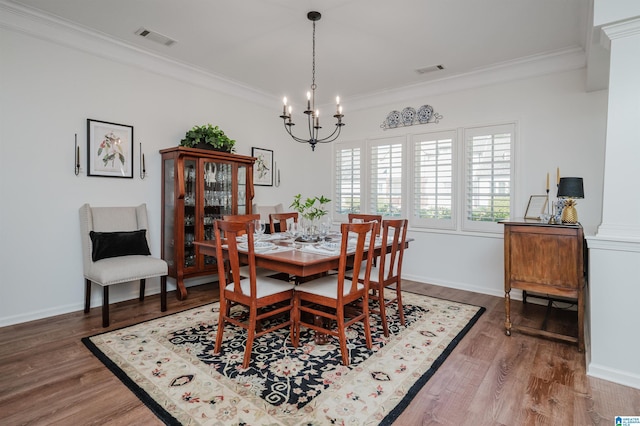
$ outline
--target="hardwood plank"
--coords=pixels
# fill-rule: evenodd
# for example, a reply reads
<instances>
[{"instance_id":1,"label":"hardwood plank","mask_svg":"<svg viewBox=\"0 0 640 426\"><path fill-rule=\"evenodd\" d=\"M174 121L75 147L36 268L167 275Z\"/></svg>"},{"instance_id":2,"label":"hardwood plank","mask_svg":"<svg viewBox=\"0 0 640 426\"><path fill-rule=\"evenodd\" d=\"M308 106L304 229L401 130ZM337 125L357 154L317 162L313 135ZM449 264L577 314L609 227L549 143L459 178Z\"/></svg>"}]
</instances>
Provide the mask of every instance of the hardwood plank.
<instances>
[{"instance_id":1,"label":"hardwood plank","mask_svg":"<svg viewBox=\"0 0 640 426\"><path fill-rule=\"evenodd\" d=\"M486 307L485 313L394 424L399 425L477 425L556 424L596 425L613 424L614 415L640 415L640 390L623 386L586 376L584 355L573 345L515 333L509 337L504 334L504 306L502 298L403 280L403 290ZM101 327L100 307L95 308L88 314L77 312L0 329L0 424L5 425L161 424L152 412L88 351L81 342L81 338L161 316L158 296L148 296L143 303L135 300L111 305L111 326L105 329ZM217 284L189 287L189 297L179 302L172 293L168 300L168 313L175 312L218 300ZM512 300L512 315L519 317L525 308L532 326L540 325L547 307ZM562 332L575 326L575 312L556 310L550 318L549 325Z\"/></svg>"}]
</instances>

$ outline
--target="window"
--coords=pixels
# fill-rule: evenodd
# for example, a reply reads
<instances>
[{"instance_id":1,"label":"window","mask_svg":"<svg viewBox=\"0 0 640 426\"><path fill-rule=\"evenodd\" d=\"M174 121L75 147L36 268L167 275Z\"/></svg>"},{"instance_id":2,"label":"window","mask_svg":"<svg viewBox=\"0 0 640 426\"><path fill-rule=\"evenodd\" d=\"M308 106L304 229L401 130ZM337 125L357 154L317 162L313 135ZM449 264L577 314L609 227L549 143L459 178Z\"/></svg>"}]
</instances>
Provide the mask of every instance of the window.
<instances>
[{"instance_id":1,"label":"window","mask_svg":"<svg viewBox=\"0 0 640 426\"><path fill-rule=\"evenodd\" d=\"M386 217L397 217L406 216L403 212L403 150L405 137L397 137L393 138L387 138L370 141L369 162L369 207L366 213L373 214L379 214Z\"/></svg>"},{"instance_id":2,"label":"window","mask_svg":"<svg viewBox=\"0 0 640 426\"><path fill-rule=\"evenodd\" d=\"M456 131L419 134L411 137L413 169L411 190L412 196L412 225L429 227L453 229L455 225L454 208L454 167Z\"/></svg>"},{"instance_id":3,"label":"window","mask_svg":"<svg viewBox=\"0 0 640 426\"><path fill-rule=\"evenodd\" d=\"M335 151L336 172L335 181L335 194L333 198L334 204L334 212L337 217L345 217L350 213L357 213L361 212L361 178L362 174L361 161L361 157L362 149L359 144L352 144L341 144Z\"/></svg>"},{"instance_id":4,"label":"window","mask_svg":"<svg viewBox=\"0 0 640 426\"><path fill-rule=\"evenodd\" d=\"M465 197L463 229L487 231L495 230L495 222L510 218L511 203L512 161L513 143L515 136L515 124L464 129L465 159L464 189Z\"/></svg>"},{"instance_id":5,"label":"window","mask_svg":"<svg viewBox=\"0 0 640 426\"><path fill-rule=\"evenodd\" d=\"M408 217L411 227L503 233L497 222L510 217L511 212L514 166L513 155L515 143L516 124L502 125L455 129L448 131L415 134L335 144L334 149L335 171L334 220L345 221L348 213L380 214L384 217Z\"/></svg>"}]
</instances>

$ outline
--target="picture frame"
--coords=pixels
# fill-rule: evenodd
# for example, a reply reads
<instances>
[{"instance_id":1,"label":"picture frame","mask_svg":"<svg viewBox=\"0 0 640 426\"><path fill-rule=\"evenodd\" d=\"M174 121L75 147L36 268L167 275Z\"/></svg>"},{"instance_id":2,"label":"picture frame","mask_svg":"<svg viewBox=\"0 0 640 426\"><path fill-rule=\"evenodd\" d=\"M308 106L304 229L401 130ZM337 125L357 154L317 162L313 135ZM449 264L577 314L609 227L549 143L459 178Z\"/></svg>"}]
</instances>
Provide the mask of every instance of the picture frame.
<instances>
[{"instance_id":1,"label":"picture frame","mask_svg":"<svg viewBox=\"0 0 640 426\"><path fill-rule=\"evenodd\" d=\"M273 186L273 150L265 149L256 147L252 147L252 156L257 158L253 169L253 181L254 185L263 186Z\"/></svg>"},{"instance_id":2,"label":"picture frame","mask_svg":"<svg viewBox=\"0 0 640 426\"><path fill-rule=\"evenodd\" d=\"M133 150L133 126L91 119L87 119L87 176L94 176L124 178L133 178L133 163L134 159Z\"/></svg>"},{"instance_id":3,"label":"picture frame","mask_svg":"<svg viewBox=\"0 0 640 426\"><path fill-rule=\"evenodd\" d=\"M529 200L525 214L525 219L541 219L541 215L545 213L545 210L547 206L548 198L546 195L531 195Z\"/></svg>"}]
</instances>

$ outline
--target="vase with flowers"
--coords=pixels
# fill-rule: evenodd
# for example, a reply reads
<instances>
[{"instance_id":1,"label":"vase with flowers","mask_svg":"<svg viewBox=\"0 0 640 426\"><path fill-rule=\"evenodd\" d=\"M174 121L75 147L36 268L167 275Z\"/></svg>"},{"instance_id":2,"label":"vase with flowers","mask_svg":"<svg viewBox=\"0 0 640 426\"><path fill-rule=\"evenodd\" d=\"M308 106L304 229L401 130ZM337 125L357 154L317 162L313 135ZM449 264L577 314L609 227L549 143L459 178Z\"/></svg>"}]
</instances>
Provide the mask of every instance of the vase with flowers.
<instances>
[{"instance_id":1,"label":"vase with flowers","mask_svg":"<svg viewBox=\"0 0 640 426\"><path fill-rule=\"evenodd\" d=\"M325 204L329 203L331 200L323 196L318 196L307 198L304 201L301 194L297 194L294 199L290 207L297 211L301 217L301 221L303 229L303 234L302 238L306 241L319 241L319 224L324 216L328 214L328 212L325 208Z\"/></svg>"}]
</instances>

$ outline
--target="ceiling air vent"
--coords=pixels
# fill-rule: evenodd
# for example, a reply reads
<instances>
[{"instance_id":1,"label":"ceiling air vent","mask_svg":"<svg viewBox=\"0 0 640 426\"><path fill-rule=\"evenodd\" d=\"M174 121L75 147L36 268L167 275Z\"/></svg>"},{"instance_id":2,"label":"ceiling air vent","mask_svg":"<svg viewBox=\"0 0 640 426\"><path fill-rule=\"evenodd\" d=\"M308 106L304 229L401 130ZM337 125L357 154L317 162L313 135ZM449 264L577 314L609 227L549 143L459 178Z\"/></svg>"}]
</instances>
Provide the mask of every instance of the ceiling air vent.
<instances>
[{"instance_id":1,"label":"ceiling air vent","mask_svg":"<svg viewBox=\"0 0 640 426\"><path fill-rule=\"evenodd\" d=\"M156 32L142 27L134 33L157 43L162 44L166 46L171 46L176 43L176 41L166 36Z\"/></svg>"},{"instance_id":2,"label":"ceiling air vent","mask_svg":"<svg viewBox=\"0 0 640 426\"><path fill-rule=\"evenodd\" d=\"M419 74L423 74L432 72L442 70L445 68L443 65L432 65L434 66L429 66L417 69L416 70L417 73Z\"/></svg>"}]
</instances>

